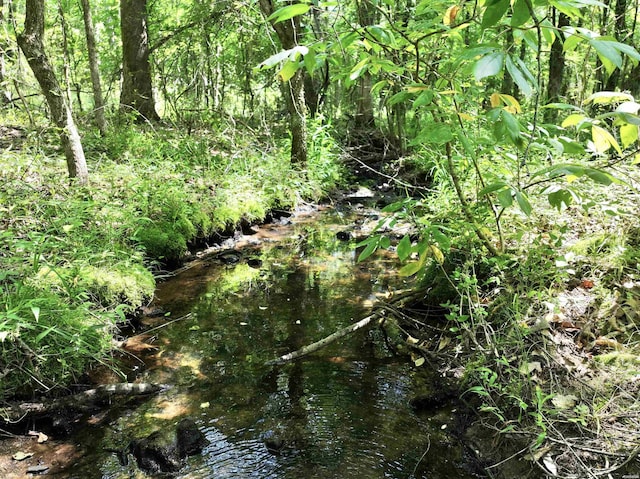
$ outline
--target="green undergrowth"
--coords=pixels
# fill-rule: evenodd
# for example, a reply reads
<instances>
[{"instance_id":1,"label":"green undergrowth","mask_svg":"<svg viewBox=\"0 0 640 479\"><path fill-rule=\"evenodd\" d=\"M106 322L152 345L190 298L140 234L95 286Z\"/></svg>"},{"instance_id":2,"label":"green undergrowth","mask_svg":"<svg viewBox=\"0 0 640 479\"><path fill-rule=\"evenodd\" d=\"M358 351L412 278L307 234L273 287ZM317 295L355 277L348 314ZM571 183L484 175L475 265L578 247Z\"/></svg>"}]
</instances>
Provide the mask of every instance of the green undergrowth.
<instances>
[{"instance_id":1,"label":"green undergrowth","mask_svg":"<svg viewBox=\"0 0 640 479\"><path fill-rule=\"evenodd\" d=\"M490 255L463 214L444 167L435 155L419 154L404 161L430 174L434 181L423 199L410 198L389 206L381 225L413 224L412 234L396 237L383 226L380 233L361 242L366 254L391 244L404 264L398 274L420 277L430 317L405 320L412 344L430 348L447 365L445 373L462 378L463 398L471 404L490 431L501 434L507 444L532 453L532 458L540 461L545 454L560 458L558 464L567 474L580 468L574 463L582 461L595 469L604 469L608 455L633 451L637 444L637 421L640 416L639 390L640 358L640 233L637 210L640 199L637 165L620 165L613 174L625 179L624 183L605 185L573 177L554 180L558 188L570 187L575 200L569 205L551 206L544 192L550 182L529 190L526 211L516 205L500 212L501 237L485 198L475 195L482 188L469 178L463 186L479 229L485 232L493 243L504 248L499 255ZM562 444L567 436L604 454L588 457L581 452L567 463L560 462L570 453ZM428 364L417 349L412 355L417 367ZM489 461L500 462L504 457L486 449ZM492 169L491 158L480 158L482 168Z\"/></svg>"},{"instance_id":2,"label":"green undergrowth","mask_svg":"<svg viewBox=\"0 0 640 479\"><path fill-rule=\"evenodd\" d=\"M119 323L152 298L155 287L153 272L179 263L191 246L226 231L232 231L240 221L260 221L272 208L294 208L300 201L318 199L339 183L342 174L327 128L319 125L316 137L325 139L312 148L306 172L289 164L286 146L242 131L217 135L214 128L188 136L176 129L118 125L104 138L87 134L83 140L90 172L89 187L70 186L55 134L46 129L38 134L28 132L0 155L0 174L3 180L0 196L0 399L46 392L67 386L78 379L88 364L99 360L110 364L111 339Z\"/></svg>"}]
</instances>

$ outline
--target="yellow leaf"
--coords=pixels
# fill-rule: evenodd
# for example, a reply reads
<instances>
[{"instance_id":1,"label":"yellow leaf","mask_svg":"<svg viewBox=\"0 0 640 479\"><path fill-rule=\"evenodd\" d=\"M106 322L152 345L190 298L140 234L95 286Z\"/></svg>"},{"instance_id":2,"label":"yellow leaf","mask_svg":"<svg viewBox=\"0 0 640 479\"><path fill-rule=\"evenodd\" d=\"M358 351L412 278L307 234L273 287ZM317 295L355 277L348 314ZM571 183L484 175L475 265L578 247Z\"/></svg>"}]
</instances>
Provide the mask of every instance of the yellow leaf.
<instances>
[{"instance_id":1,"label":"yellow leaf","mask_svg":"<svg viewBox=\"0 0 640 479\"><path fill-rule=\"evenodd\" d=\"M434 245L430 245L430 248L434 258L438 263L438 264L443 265L445 259L443 254L440 249L436 246Z\"/></svg>"},{"instance_id":2,"label":"yellow leaf","mask_svg":"<svg viewBox=\"0 0 640 479\"><path fill-rule=\"evenodd\" d=\"M564 128L570 127L576 125L586 118L584 115L575 113L577 114L572 114L567 117L562 123L561 126Z\"/></svg>"},{"instance_id":3,"label":"yellow leaf","mask_svg":"<svg viewBox=\"0 0 640 479\"><path fill-rule=\"evenodd\" d=\"M438 345L438 351L441 351L449 345L451 341L450 337L446 336L445 336L443 337L442 337Z\"/></svg>"},{"instance_id":4,"label":"yellow leaf","mask_svg":"<svg viewBox=\"0 0 640 479\"><path fill-rule=\"evenodd\" d=\"M425 358L423 357L418 357L414 362L415 366L418 367L422 366L425 362Z\"/></svg>"},{"instance_id":5,"label":"yellow leaf","mask_svg":"<svg viewBox=\"0 0 640 479\"><path fill-rule=\"evenodd\" d=\"M412 85L407 87L407 91L410 93L415 93L430 89L429 88L429 87L425 85Z\"/></svg>"},{"instance_id":6,"label":"yellow leaf","mask_svg":"<svg viewBox=\"0 0 640 479\"><path fill-rule=\"evenodd\" d=\"M296 73L298 69L298 64L288 59L282 68L278 73L279 78L280 77L283 82L289 81Z\"/></svg>"},{"instance_id":7,"label":"yellow leaf","mask_svg":"<svg viewBox=\"0 0 640 479\"><path fill-rule=\"evenodd\" d=\"M499 95L501 100L507 108L506 109L512 113L521 113L522 109L518 101L511 95L505 94L500 93Z\"/></svg>"},{"instance_id":8,"label":"yellow leaf","mask_svg":"<svg viewBox=\"0 0 640 479\"><path fill-rule=\"evenodd\" d=\"M490 103L492 108L496 108L501 105L500 93L492 93L490 97Z\"/></svg>"},{"instance_id":9,"label":"yellow leaf","mask_svg":"<svg viewBox=\"0 0 640 479\"><path fill-rule=\"evenodd\" d=\"M613 136L606 130L596 125L592 125L592 139L597 153L601 153L606 152L612 145L619 154L622 154L622 151L619 145Z\"/></svg>"},{"instance_id":10,"label":"yellow leaf","mask_svg":"<svg viewBox=\"0 0 640 479\"><path fill-rule=\"evenodd\" d=\"M461 119L469 121L473 121L474 119L475 118L471 115L467 113L459 112L458 115Z\"/></svg>"},{"instance_id":11,"label":"yellow leaf","mask_svg":"<svg viewBox=\"0 0 640 479\"><path fill-rule=\"evenodd\" d=\"M448 8L443 18L443 24L448 26L454 23L457 15L460 10L460 8L457 4Z\"/></svg>"},{"instance_id":12,"label":"yellow leaf","mask_svg":"<svg viewBox=\"0 0 640 479\"><path fill-rule=\"evenodd\" d=\"M571 183L579 179L579 177L575 175L571 174L567 175L566 174L565 180L568 182L566 183Z\"/></svg>"},{"instance_id":13,"label":"yellow leaf","mask_svg":"<svg viewBox=\"0 0 640 479\"><path fill-rule=\"evenodd\" d=\"M620 127L620 138L622 142L623 147L626 148L638 140L638 126L631 124L625 124Z\"/></svg>"}]
</instances>

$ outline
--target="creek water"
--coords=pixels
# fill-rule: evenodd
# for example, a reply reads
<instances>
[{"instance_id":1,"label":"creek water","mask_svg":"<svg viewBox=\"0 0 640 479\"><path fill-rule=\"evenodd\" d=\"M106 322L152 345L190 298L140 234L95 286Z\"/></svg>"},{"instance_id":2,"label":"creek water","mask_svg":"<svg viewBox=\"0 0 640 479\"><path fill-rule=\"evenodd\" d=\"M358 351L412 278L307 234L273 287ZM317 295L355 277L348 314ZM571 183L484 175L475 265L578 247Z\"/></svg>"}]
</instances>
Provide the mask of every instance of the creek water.
<instances>
[{"instance_id":1,"label":"creek water","mask_svg":"<svg viewBox=\"0 0 640 479\"><path fill-rule=\"evenodd\" d=\"M73 439L83 452L74 465L52 475L61 478L117 478L146 477L132 459L124 466L110 450L123 448L132 438L145 436L158 429L172 429L183 416L192 418L209 441L202 454L190 457L174 478L344 478L353 479L402 478L459 479L475 477L465 466L463 447L451 432L455 415L449 406L426 412L412 409L409 402L429 378L423 369L417 368L405 357L397 357L387 350L378 330L360 331L305 358L282 366L266 366L264 362L317 340L367 315L376 296L404 286L391 257L378 256L375 260L357 263L354 241L339 241L335 234L354 222L354 217L329 208L324 212L294 216L290 225L260 227L260 246L252 245L253 237L234 250L201 258L159 285L154 305L167 313L144 338L155 348L139 353L136 376L139 381L173 385L170 389L135 405L113 407L99 425L84 427ZM285 443L279 451L269 451L264 441L277 440Z\"/></svg>"}]
</instances>

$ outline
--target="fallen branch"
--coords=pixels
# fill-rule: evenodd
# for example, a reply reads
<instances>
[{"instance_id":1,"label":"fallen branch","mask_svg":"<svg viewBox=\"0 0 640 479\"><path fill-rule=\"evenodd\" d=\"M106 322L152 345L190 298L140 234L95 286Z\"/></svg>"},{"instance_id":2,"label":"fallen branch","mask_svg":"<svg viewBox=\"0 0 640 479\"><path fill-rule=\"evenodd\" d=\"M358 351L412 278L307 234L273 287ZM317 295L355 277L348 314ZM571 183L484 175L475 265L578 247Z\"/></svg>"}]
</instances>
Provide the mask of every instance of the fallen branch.
<instances>
[{"instance_id":1,"label":"fallen branch","mask_svg":"<svg viewBox=\"0 0 640 479\"><path fill-rule=\"evenodd\" d=\"M30 416L47 416L63 411L67 413L73 411L78 413L85 412L106 402L113 396L124 396L128 397L139 396L144 396L160 392L169 388L170 386L146 383L119 383L103 385L72 395L53 400L47 403L41 402L34 402L14 404L0 409L0 422L7 424L15 424Z\"/></svg>"},{"instance_id":2,"label":"fallen branch","mask_svg":"<svg viewBox=\"0 0 640 479\"><path fill-rule=\"evenodd\" d=\"M314 352L341 338L350 334L368 325L376 319L384 320L384 311L378 311L371 315L364 318L358 322L341 329L318 341L303 347L298 350L292 352L284 355L276 359L268 361L264 364L269 365L280 365L294 360Z\"/></svg>"},{"instance_id":3,"label":"fallen branch","mask_svg":"<svg viewBox=\"0 0 640 479\"><path fill-rule=\"evenodd\" d=\"M386 310L389 305L383 302L373 313L357 322L339 330L320 340L272 360L266 362L265 365L280 365L297 359L312 353L332 343L341 338L346 336L371 324L378 319L378 324L382 324L386 317ZM394 307L401 308L410 301L417 299L423 292L409 291L400 295L393 301Z\"/></svg>"}]
</instances>

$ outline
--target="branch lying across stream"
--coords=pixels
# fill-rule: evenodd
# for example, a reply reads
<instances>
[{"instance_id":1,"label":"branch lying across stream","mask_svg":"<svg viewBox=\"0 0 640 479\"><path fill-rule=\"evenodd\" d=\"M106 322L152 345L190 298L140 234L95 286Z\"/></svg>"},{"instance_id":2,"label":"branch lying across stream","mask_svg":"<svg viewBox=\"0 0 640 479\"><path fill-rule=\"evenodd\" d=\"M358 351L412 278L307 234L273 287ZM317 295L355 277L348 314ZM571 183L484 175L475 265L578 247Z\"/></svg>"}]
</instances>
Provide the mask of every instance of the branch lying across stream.
<instances>
[{"instance_id":1,"label":"branch lying across stream","mask_svg":"<svg viewBox=\"0 0 640 479\"><path fill-rule=\"evenodd\" d=\"M386 319L386 315L388 308L387 303L382 303L373 313L357 322L339 330L320 340L305 346L295 351L288 353L277 358L266 362L265 365L280 365L297 359L312 353L332 343L341 338L372 324L377 320L378 324L382 324ZM417 299L425 293L422 291L411 291L400 294L392 303L395 308L401 308L408 303Z\"/></svg>"},{"instance_id":2,"label":"branch lying across stream","mask_svg":"<svg viewBox=\"0 0 640 479\"><path fill-rule=\"evenodd\" d=\"M152 395L167 389L171 386L145 383L118 383L102 385L79 393L53 400L47 403L41 402L33 402L14 404L0 408L0 421L6 423L17 423L29 416L35 415L40 416L51 415L58 412L72 410L78 412L87 411L99 405L114 396L123 396L130 397Z\"/></svg>"}]
</instances>

